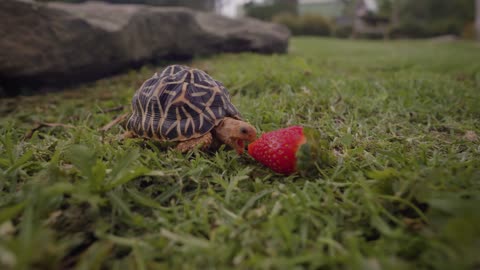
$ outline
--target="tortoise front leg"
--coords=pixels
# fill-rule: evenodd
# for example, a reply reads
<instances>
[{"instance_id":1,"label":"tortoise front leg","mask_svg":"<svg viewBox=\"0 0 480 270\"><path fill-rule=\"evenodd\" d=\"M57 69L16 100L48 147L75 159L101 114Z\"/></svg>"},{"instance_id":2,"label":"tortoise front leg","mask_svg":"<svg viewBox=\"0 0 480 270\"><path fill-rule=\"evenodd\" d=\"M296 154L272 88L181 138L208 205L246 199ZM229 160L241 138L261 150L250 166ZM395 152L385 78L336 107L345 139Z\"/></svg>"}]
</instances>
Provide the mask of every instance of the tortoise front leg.
<instances>
[{"instance_id":1,"label":"tortoise front leg","mask_svg":"<svg viewBox=\"0 0 480 270\"><path fill-rule=\"evenodd\" d=\"M207 150L213 141L213 137L211 133L210 132L199 138L196 138L181 142L177 145L175 149L183 153L187 152L194 149L198 147L202 150Z\"/></svg>"},{"instance_id":2,"label":"tortoise front leg","mask_svg":"<svg viewBox=\"0 0 480 270\"><path fill-rule=\"evenodd\" d=\"M129 138L133 138L137 137L134 132L130 131L126 131L121 135L120 136L120 140L129 139Z\"/></svg>"}]
</instances>

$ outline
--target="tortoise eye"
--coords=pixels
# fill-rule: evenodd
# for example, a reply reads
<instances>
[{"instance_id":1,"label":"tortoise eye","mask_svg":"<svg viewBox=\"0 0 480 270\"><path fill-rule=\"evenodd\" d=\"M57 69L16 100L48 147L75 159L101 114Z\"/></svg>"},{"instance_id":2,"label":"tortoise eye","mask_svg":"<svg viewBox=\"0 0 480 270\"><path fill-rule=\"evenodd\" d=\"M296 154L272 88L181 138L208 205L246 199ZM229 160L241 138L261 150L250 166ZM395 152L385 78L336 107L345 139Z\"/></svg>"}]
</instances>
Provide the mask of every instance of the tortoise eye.
<instances>
[{"instance_id":1,"label":"tortoise eye","mask_svg":"<svg viewBox=\"0 0 480 270\"><path fill-rule=\"evenodd\" d=\"M248 132L247 128L243 127L241 127L240 130L241 133L244 134L248 134Z\"/></svg>"}]
</instances>

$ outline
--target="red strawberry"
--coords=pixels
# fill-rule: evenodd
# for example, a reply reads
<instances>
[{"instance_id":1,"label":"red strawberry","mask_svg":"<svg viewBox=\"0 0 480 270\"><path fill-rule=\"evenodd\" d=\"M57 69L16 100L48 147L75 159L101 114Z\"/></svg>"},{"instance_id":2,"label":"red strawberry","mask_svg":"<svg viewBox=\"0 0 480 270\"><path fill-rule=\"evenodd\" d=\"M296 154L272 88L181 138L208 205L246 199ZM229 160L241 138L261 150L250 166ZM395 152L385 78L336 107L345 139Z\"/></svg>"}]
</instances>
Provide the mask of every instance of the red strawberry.
<instances>
[{"instance_id":1,"label":"red strawberry","mask_svg":"<svg viewBox=\"0 0 480 270\"><path fill-rule=\"evenodd\" d=\"M276 172L284 174L290 174L296 171L297 159L296 155L297 151L301 145L306 143L307 140L303 132L303 127L299 126L292 126L289 127L269 132L264 134L258 139L248 146L248 151L251 156L258 161Z\"/></svg>"},{"instance_id":2,"label":"red strawberry","mask_svg":"<svg viewBox=\"0 0 480 270\"><path fill-rule=\"evenodd\" d=\"M318 175L320 169L327 169L333 167L337 163L336 158L331 150L330 141L323 133L323 135L317 130L309 128L304 128L300 126L292 126L287 128L281 129L263 134L260 138L255 141L248 146L248 151L250 155L258 161L276 172L284 174L290 174L297 171L303 176L313 176Z\"/></svg>"}]
</instances>

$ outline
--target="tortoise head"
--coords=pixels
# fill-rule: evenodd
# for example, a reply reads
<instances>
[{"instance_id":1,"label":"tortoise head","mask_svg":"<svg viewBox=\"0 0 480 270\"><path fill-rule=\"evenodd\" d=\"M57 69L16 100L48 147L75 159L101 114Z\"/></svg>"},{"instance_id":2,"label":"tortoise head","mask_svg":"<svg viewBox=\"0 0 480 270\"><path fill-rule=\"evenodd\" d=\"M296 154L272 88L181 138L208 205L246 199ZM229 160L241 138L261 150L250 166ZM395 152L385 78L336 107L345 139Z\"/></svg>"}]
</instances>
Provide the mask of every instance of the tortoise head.
<instances>
[{"instance_id":1,"label":"tortoise head","mask_svg":"<svg viewBox=\"0 0 480 270\"><path fill-rule=\"evenodd\" d=\"M246 122L228 117L226 117L215 129L215 133L217 138L222 142L228 145L237 151L238 154L243 154L245 147L245 141L249 142L253 142L257 137L256 130L253 126Z\"/></svg>"}]
</instances>

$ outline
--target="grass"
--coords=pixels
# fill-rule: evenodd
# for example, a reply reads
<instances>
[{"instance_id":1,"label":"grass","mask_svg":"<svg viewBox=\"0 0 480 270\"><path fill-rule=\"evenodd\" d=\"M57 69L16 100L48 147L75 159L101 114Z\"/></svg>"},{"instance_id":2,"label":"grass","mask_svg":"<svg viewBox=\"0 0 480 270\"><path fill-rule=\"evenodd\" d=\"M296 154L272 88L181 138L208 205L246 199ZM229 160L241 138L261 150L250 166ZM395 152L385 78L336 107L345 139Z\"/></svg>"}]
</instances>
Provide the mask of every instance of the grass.
<instances>
[{"instance_id":1,"label":"grass","mask_svg":"<svg viewBox=\"0 0 480 270\"><path fill-rule=\"evenodd\" d=\"M103 135L97 129L123 112L109 109L128 104L135 89L159 67L149 67L60 93L0 100L0 268L5 269L190 269L195 268L224 269L228 268L251 269L475 269L479 267L480 233L480 147L475 135L480 133L480 57L478 45L471 43L435 43L424 41L371 42L305 38L294 38L288 55L227 54L196 60L190 64L206 70L228 87L239 110L260 132L297 124L317 129L328 141L330 149L338 154L336 166L317 168L309 177L276 175L247 156L238 157L233 151L220 150L214 153L193 152L183 155L152 142L135 139L119 142L118 136L123 130L117 126ZM61 123L65 126L38 127L37 122Z\"/></svg>"}]
</instances>

